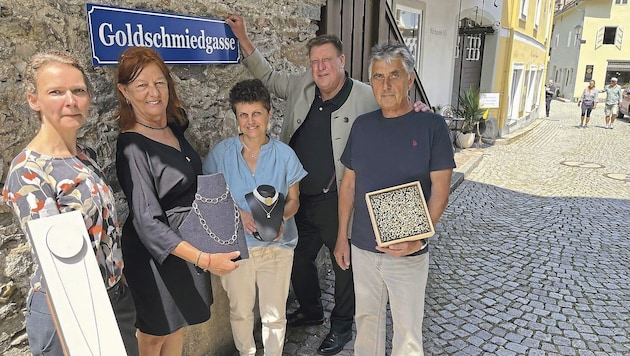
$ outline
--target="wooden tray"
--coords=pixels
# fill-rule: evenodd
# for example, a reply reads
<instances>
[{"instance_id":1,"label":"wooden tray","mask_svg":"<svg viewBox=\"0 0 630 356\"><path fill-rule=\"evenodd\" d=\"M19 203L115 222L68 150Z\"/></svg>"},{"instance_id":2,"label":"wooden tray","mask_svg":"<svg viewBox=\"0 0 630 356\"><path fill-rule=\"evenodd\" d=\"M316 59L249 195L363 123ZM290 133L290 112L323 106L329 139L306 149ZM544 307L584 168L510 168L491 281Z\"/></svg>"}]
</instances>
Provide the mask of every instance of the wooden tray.
<instances>
[{"instance_id":1,"label":"wooden tray","mask_svg":"<svg viewBox=\"0 0 630 356\"><path fill-rule=\"evenodd\" d=\"M375 191L367 193L365 197L370 217L378 246L384 247L395 243L418 240L433 236L435 232L434 227L430 218L426 202L419 181L413 182Z\"/></svg>"}]
</instances>

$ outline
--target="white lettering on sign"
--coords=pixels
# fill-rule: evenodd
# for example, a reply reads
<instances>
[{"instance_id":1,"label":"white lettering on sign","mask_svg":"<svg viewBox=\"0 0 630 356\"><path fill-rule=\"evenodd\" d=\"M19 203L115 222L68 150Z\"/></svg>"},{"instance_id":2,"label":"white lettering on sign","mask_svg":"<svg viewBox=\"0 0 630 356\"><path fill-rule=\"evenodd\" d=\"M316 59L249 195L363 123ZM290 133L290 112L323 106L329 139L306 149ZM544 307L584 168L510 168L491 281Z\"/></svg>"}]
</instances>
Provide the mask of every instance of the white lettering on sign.
<instances>
[{"instance_id":1,"label":"white lettering on sign","mask_svg":"<svg viewBox=\"0 0 630 356\"><path fill-rule=\"evenodd\" d=\"M190 34L188 28L185 29L185 33L169 33L164 26L160 26L160 32L145 32L141 23L134 27L129 23L125 23L123 29L114 29L112 24L104 22L98 27L98 37L100 41L104 46L109 47L116 45L120 47L129 46L129 47L138 46L143 47L166 48L197 49L204 50L207 54L211 54L216 50L236 50L236 38L224 37L206 36L204 29L200 30L198 34Z\"/></svg>"}]
</instances>

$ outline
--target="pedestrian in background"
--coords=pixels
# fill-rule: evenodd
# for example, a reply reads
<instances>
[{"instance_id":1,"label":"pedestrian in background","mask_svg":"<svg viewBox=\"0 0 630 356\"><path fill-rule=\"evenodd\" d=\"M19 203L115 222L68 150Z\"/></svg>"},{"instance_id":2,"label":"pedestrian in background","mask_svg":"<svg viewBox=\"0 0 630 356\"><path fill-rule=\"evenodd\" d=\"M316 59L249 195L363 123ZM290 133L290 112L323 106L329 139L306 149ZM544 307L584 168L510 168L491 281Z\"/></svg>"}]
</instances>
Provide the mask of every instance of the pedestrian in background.
<instances>
[{"instance_id":1,"label":"pedestrian in background","mask_svg":"<svg viewBox=\"0 0 630 356\"><path fill-rule=\"evenodd\" d=\"M595 81L591 80L588 86L584 90L578 102L578 107L581 107L581 116L580 123L579 127L587 128L590 120L591 111L595 109L597 105L598 96L599 92L595 87Z\"/></svg>"},{"instance_id":2,"label":"pedestrian in background","mask_svg":"<svg viewBox=\"0 0 630 356\"><path fill-rule=\"evenodd\" d=\"M365 197L366 193L415 181L420 181L433 225L437 224L448 202L451 178L455 162L447 125L441 116L433 113L415 113L407 97L415 79L413 57L406 45L397 42L376 45L372 50L369 70L370 84L380 109L357 117L351 131L341 161L346 166L339 192L339 232L334 254L337 262L344 270L353 266L356 298L356 317L357 334L354 347L354 355L386 355L386 305L389 300L393 323L392 356L423 355L422 325L425 293L429 270L428 239L397 243L378 248ZM352 240L348 239L352 216Z\"/></svg>"},{"instance_id":3,"label":"pedestrian in background","mask_svg":"<svg viewBox=\"0 0 630 356\"><path fill-rule=\"evenodd\" d=\"M617 85L618 80L615 76L610 79L610 84L605 86L603 92L607 93L606 94L605 107L605 124L607 129L613 129L613 124L616 118L622 98L622 90L621 86Z\"/></svg>"},{"instance_id":4,"label":"pedestrian in background","mask_svg":"<svg viewBox=\"0 0 630 356\"><path fill-rule=\"evenodd\" d=\"M120 54L116 77L120 133L117 143L116 169L120 185L127 199L129 214L122 231L123 256L126 267L125 272L137 310L137 336L141 355L157 356L162 355L177 356L183 353L184 327L205 322L210 318L210 306L213 302L209 272L223 276L238 267L238 262L231 261L239 256L239 252L209 254L201 251L182 239L177 229L187 216L197 191L197 177L202 171L202 160L183 135L189 123L175 89L170 71L160 56L152 49L144 47L130 47Z\"/></svg>"},{"instance_id":5,"label":"pedestrian in background","mask_svg":"<svg viewBox=\"0 0 630 356\"><path fill-rule=\"evenodd\" d=\"M75 57L66 52L49 51L35 54L26 68L23 79L28 103L37 114L40 122L40 128L37 134L12 162L3 190L3 197L6 203L12 207L23 231L30 240L26 227L28 221L77 210L82 214L117 322L128 356L139 355L135 331L135 311L131 293L123 279L123 261L120 242L121 236L112 188L104 181L104 175L87 149L77 144L77 132L86 122L92 97L90 86L84 71ZM26 329L31 355L63 355L64 351L49 306L49 296L41 269L35 256L33 273L26 309ZM62 283L73 283L67 280Z\"/></svg>"},{"instance_id":6,"label":"pedestrian in background","mask_svg":"<svg viewBox=\"0 0 630 356\"><path fill-rule=\"evenodd\" d=\"M546 111L546 117L549 117L551 101L556 94L557 89L555 85L554 84L553 80L549 80L545 88Z\"/></svg>"}]
</instances>

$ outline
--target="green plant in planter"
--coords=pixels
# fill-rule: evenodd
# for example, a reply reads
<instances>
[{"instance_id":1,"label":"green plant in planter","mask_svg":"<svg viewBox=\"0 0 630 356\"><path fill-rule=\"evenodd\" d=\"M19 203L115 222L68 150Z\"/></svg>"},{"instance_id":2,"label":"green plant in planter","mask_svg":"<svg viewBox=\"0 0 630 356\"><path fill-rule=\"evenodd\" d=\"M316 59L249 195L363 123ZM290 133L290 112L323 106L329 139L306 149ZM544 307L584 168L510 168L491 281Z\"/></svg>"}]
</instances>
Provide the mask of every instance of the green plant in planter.
<instances>
[{"instance_id":1,"label":"green plant in planter","mask_svg":"<svg viewBox=\"0 0 630 356\"><path fill-rule=\"evenodd\" d=\"M459 94L458 107L455 111L455 114L463 119L462 132L468 133L471 132L475 132L479 135L479 122L487 117L487 109L480 108L480 90L478 89L469 88L469 89Z\"/></svg>"}]
</instances>

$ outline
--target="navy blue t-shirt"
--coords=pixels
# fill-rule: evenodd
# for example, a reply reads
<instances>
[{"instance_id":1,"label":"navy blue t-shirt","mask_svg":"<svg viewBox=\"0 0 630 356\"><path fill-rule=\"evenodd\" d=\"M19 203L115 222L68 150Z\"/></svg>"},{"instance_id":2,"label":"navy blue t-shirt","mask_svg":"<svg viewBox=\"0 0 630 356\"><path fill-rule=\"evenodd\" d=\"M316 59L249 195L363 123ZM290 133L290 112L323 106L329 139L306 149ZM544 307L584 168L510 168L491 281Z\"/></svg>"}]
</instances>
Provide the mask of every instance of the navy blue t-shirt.
<instances>
[{"instance_id":1,"label":"navy blue t-shirt","mask_svg":"<svg viewBox=\"0 0 630 356\"><path fill-rule=\"evenodd\" d=\"M355 173L354 217L351 242L355 246L367 251L376 252L376 238L373 231L364 195L369 192L415 181L420 181L425 199L429 200L431 193L430 172L455 168L455 163L448 128L442 116L432 113L418 113L413 111L395 118L384 118L381 109L358 117L354 123L346 146L340 161ZM425 248L420 252L424 253L429 249Z\"/></svg>"}]
</instances>

